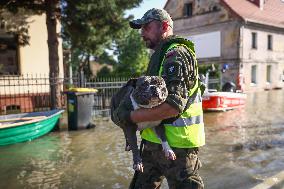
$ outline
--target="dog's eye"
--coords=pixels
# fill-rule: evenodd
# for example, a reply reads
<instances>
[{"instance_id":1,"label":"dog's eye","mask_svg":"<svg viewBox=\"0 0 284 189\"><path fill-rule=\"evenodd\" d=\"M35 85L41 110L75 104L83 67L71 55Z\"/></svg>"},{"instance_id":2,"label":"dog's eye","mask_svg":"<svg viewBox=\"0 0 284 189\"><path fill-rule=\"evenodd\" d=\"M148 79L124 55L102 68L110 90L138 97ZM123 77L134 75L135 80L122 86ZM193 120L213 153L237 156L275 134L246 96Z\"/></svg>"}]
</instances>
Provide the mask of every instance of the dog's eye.
<instances>
[{"instance_id":1,"label":"dog's eye","mask_svg":"<svg viewBox=\"0 0 284 189\"><path fill-rule=\"evenodd\" d=\"M153 94L159 92L160 91L158 87L157 89L157 87L152 85L151 87L150 85L150 89Z\"/></svg>"},{"instance_id":2,"label":"dog's eye","mask_svg":"<svg viewBox=\"0 0 284 189\"><path fill-rule=\"evenodd\" d=\"M150 85L150 83L146 82L143 84L143 87L148 88Z\"/></svg>"},{"instance_id":3,"label":"dog's eye","mask_svg":"<svg viewBox=\"0 0 284 189\"><path fill-rule=\"evenodd\" d=\"M150 84L144 83L140 86L143 88L147 88L149 85Z\"/></svg>"}]
</instances>

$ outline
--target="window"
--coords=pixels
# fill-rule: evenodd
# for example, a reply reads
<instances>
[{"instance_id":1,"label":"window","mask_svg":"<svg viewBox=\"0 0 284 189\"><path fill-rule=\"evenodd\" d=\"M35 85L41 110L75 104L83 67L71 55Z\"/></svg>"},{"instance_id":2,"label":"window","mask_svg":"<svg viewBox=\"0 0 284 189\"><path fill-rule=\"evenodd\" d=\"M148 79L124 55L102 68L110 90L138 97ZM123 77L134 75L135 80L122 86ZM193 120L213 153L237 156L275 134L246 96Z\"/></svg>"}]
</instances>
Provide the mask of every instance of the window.
<instances>
[{"instance_id":1,"label":"window","mask_svg":"<svg viewBox=\"0 0 284 189\"><path fill-rule=\"evenodd\" d=\"M252 47L253 49L257 49L257 33L253 32L252 33Z\"/></svg>"},{"instance_id":2,"label":"window","mask_svg":"<svg viewBox=\"0 0 284 189\"><path fill-rule=\"evenodd\" d=\"M220 10L216 5L212 7L212 11L215 12Z\"/></svg>"},{"instance_id":3,"label":"window","mask_svg":"<svg viewBox=\"0 0 284 189\"><path fill-rule=\"evenodd\" d=\"M5 23L4 19L1 19L0 22L0 29L4 30L5 28Z\"/></svg>"},{"instance_id":4,"label":"window","mask_svg":"<svg viewBox=\"0 0 284 189\"><path fill-rule=\"evenodd\" d=\"M191 17L193 13L193 4L191 3L186 3L184 6L184 16Z\"/></svg>"},{"instance_id":5,"label":"window","mask_svg":"<svg viewBox=\"0 0 284 189\"><path fill-rule=\"evenodd\" d=\"M4 36L6 37L0 36L0 75L5 75L18 74L19 72L18 60L17 42L16 37L10 36Z\"/></svg>"},{"instance_id":6,"label":"window","mask_svg":"<svg viewBox=\"0 0 284 189\"><path fill-rule=\"evenodd\" d=\"M272 50L272 35L268 35L267 42L268 42L267 45L268 50Z\"/></svg>"},{"instance_id":7,"label":"window","mask_svg":"<svg viewBox=\"0 0 284 189\"><path fill-rule=\"evenodd\" d=\"M266 80L267 83L271 83L271 75L272 71L271 73L272 69L272 66L271 65L267 65L266 79Z\"/></svg>"},{"instance_id":8,"label":"window","mask_svg":"<svg viewBox=\"0 0 284 189\"><path fill-rule=\"evenodd\" d=\"M251 84L256 84L257 82L257 67L258 66L254 65L251 67Z\"/></svg>"}]
</instances>

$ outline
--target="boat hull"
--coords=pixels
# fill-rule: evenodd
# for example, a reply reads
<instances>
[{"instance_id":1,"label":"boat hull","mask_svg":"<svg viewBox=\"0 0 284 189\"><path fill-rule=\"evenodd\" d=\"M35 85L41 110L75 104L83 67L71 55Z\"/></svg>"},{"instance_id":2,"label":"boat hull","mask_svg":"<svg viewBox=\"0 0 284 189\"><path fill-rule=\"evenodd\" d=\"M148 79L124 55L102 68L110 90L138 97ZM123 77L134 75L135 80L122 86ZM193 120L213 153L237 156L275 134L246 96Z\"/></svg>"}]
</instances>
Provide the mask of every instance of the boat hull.
<instances>
[{"instance_id":1,"label":"boat hull","mask_svg":"<svg viewBox=\"0 0 284 189\"><path fill-rule=\"evenodd\" d=\"M16 125L10 124L11 126L6 127L2 128L0 126L0 146L17 143L22 142L29 141L44 135L50 132L54 127L58 121L63 111L64 110L60 110L56 111L48 111L50 115L46 116L46 118L39 119L26 122L25 121L21 123L16 123ZM39 112L43 115L44 115L45 112Z\"/></svg>"},{"instance_id":2,"label":"boat hull","mask_svg":"<svg viewBox=\"0 0 284 189\"><path fill-rule=\"evenodd\" d=\"M243 93L225 92L209 92L211 93L206 93L203 97L202 105L204 111L225 111L242 107L245 105L246 96L247 95Z\"/></svg>"}]
</instances>

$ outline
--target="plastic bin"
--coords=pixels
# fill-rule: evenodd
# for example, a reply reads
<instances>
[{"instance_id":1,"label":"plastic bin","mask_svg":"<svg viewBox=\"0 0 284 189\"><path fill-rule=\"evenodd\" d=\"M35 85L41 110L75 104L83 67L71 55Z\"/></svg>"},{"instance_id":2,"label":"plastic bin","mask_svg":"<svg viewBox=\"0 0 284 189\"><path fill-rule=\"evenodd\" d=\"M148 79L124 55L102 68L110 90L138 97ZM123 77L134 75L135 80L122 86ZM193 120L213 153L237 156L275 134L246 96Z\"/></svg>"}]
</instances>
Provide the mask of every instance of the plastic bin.
<instances>
[{"instance_id":1,"label":"plastic bin","mask_svg":"<svg viewBox=\"0 0 284 189\"><path fill-rule=\"evenodd\" d=\"M97 91L96 89L84 88L70 88L69 90L65 92L67 95L67 102L68 122L68 129L70 130L74 130L85 129L90 128L94 126L91 122L94 103L94 95Z\"/></svg>"}]
</instances>

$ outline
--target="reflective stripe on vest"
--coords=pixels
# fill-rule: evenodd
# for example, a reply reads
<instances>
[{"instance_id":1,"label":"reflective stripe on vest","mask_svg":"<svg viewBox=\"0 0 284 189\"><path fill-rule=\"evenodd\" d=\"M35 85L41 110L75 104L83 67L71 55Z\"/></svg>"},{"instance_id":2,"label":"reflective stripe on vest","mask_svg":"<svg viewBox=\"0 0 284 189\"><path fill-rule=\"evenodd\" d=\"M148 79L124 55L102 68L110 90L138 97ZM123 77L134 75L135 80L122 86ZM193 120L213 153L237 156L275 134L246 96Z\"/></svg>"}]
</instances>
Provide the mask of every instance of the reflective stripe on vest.
<instances>
[{"instance_id":1,"label":"reflective stripe on vest","mask_svg":"<svg viewBox=\"0 0 284 189\"><path fill-rule=\"evenodd\" d=\"M186 111L184 111L180 117L170 124L165 124L166 135L169 145L173 147L182 148L188 148L197 147L201 146L205 144L205 138L203 118L202 103L201 90L200 92L198 81L196 81L195 85L189 93L189 97L190 105ZM146 140L156 143L160 143L160 141L157 137L156 133L150 128L148 128L142 131L141 137ZM195 62L196 63L195 53L188 47L186 45L173 43L167 50L167 51L180 45L184 46L193 54ZM160 77L162 74L165 57L164 55L159 72ZM197 93L194 92L198 89Z\"/></svg>"},{"instance_id":2,"label":"reflective stripe on vest","mask_svg":"<svg viewBox=\"0 0 284 189\"><path fill-rule=\"evenodd\" d=\"M203 123L203 116L202 103L201 96L198 92L197 95L195 99L193 104L191 104L187 110L177 119L171 124L172 126L179 127L189 126L190 125ZM169 125L168 123L167 125Z\"/></svg>"},{"instance_id":3,"label":"reflective stripe on vest","mask_svg":"<svg viewBox=\"0 0 284 189\"><path fill-rule=\"evenodd\" d=\"M182 127L189 126L195 124L199 124L203 122L203 116L201 115L197 116L188 118L179 118L176 120L171 124L170 125L177 127ZM170 124L166 124L164 125L168 125Z\"/></svg>"}]
</instances>

